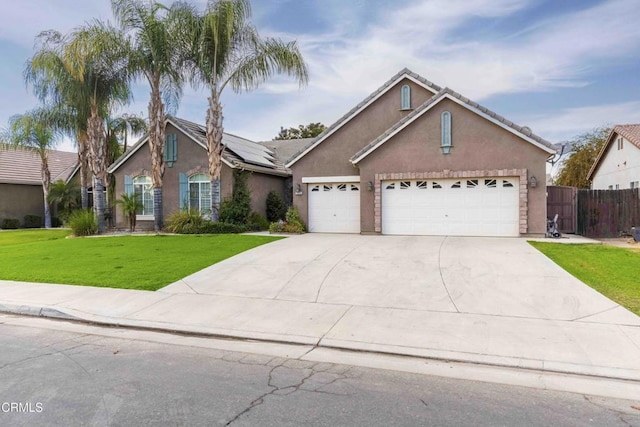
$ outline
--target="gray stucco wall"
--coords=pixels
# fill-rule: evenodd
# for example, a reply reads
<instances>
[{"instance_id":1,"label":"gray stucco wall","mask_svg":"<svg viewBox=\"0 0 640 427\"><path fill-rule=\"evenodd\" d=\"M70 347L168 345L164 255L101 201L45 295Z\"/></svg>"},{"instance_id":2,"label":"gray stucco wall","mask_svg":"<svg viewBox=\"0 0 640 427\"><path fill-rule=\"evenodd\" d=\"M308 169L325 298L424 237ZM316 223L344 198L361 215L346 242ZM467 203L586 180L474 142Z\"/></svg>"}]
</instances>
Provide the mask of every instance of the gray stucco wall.
<instances>
[{"instance_id":1,"label":"gray stucco wall","mask_svg":"<svg viewBox=\"0 0 640 427\"><path fill-rule=\"evenodd\" d=\"M10 184L0 183L0 222L6 218L14 218L19 219L21 224L23 224L23 219L25 215L38 215L44 217L44 204L42 188L40 185L32 185Z\"/></svg>"}]
</instances>

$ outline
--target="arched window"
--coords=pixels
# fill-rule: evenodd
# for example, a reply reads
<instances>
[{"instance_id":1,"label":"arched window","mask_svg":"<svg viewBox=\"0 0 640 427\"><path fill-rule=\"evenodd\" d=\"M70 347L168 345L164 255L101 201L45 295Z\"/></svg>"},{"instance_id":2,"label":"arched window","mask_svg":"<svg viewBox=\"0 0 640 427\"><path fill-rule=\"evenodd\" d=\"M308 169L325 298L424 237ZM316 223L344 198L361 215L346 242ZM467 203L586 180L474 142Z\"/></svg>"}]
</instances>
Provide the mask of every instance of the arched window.
<instances>
[{"instance_id":1,"label":"arched window","mask_svg":"<svg viewBox=\"0 0 640 427\"><path fill-rule=\"evenodd\" d=\"M407 110L411 109L411 90L409 86L407 85L403 85L401 89L401 110Z\"/></svg>"},{"instance_id":2,"label":"arched window","mask_svg":"<svg viewBox=\"0 0 640 427\"><path fill-rule=\"evenodd\" d=\"M133 190L135 195L136 195L142 206L136 213L139 216L153 216L153 198L152 181L150 177L146 176L138 176L133 178Z\"/></svg>"},{"instance_id":3,"label":"arched window","mask_svg":"<svg viewBox=\"0 0 640 427\"><path fill-rule=\"evenodd\" d=\"M189 187L189 208L197 210L204 215L210 215L211 211L210 180L207 174L196 174L189 177L188 181Z\"/></svg>"},{"instance_id":4,"label":"arched window","mask_svg":"<svg viewBox=\"0 0 640 427\"><path fill-rule=\"evenodd\" d=\"M443 154L449 154L452 146L451 125L451 114L448 110L441 113L441 146Z\"/></svg>"}]
</instances>

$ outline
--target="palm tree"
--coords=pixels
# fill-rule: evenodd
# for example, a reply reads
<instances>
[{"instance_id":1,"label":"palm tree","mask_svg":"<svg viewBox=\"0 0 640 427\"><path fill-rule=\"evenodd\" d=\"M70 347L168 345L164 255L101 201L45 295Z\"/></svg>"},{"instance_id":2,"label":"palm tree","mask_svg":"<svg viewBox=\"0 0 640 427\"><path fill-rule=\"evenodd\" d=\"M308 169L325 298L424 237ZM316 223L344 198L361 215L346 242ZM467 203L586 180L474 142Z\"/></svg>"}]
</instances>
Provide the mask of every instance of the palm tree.
<instances>
[{"instance_id":1,"label":"palm tree","mask_svg":"<svg viewBox=\"0 0 640 427\"><path fill-rule=\"evenodd\" d=\"M147 132L148 130L147 121L143 118L134 114L125 113L117 117L108 120L108 124L107 129L110 131L109 134L116 138L122 146L122 153L126 152L128 148L128 139L129 135L139 135Z\"/></svg>"},{"instance_id":2,"label":"palm tree","mask_svg":"<svg viewBox=\"0 0 640 427\"><path fill-rule=\"evenodd\" d=\"M279 39L269 38L261 38L255 28L249 21L251 12L249 0L211 0L203 16L195 16L192 22L181 27L192 29L191 35L193 44L191 54L193 68L191 75L192 82L196 85L202 84L209 89L208 106L206 117L206 130L209 170L211 181L212 220L217 221L219 217L220 199L220 179L222 152L223 120L221 97L224 90L229 86L237 93L254 89L276 74L286 74L295 78L303 85L308 81L308 69L295 42L284 42Z\"/></svg>"},{"instance_id":3,"label":"palm tree","mask_svg":"<svg viewBox=\"0 0 640 427\"><path fill-rule=\"evenodd\" d=\"M59 210L58 215L65 223L73 210L79 207L80 203L79 204L80 193L78 188L72 181L66 182L60 179L51 184L48 197L49 203L57 205Z\"/></svg>"},{"instance_id":4,"label":"palm tree","mask_svg":"<svg viewBox=\"0 0 640 427\"><path fill-rule=\"evenodd\" d=\"M176 108L182 93L183 77L177 61L178 45L182 34L186 29L174 24L180 15L190 11L191 7L183 3L175 3L170 9L154 1L140 0L112 0L112 11L122 31L133 36L133 48L129 58L129 65L134 77L146 79L151 89L151 95L149 103L149 128L148 132L151 161L154 205L154 227L157 232L163 228L162 195L163 176L165 167L163 159L166 127L165 105Z\"/></svg>"},{"instance_id":5,"label":"palm tree","mask_svg":"<svg viewBox=\"0 0 640 427\"><path fill-rule=\"evenodd\" d=\"M121 199L115 201L115 203L121 206L125 217L128 219L129 223L130 232L134 232L136 225L136 215L139 210L142 209L142 203L139 198L139 195L134 193L130 195L126 193L121 193Z\"/></svg>"},{"instance_id":6,"label":"palm tree","mask_svg":"<svg viewBox=\"0 0 640 427\"><path fill-rule=\"evenodd\" d=\"M55 147L61 136L50 124L50 112L43 108L40 108L21 115L16 115L10 118L9 127L2 132L2 141L7 147L15 149L22 149L35 152L40 158L41 162L41 175L44 203L45 228L51 228L51 217L49 201L49 193L51 182L51 176L49 168L48 157L50 151Z\"/></svg>"},{"instance_id":7,"label":"palm tree","mask_svg":"<svg viewBox=\"0 0 640 427\"><path fill-rule=\"evenodd\" d=\"M88 186L87 182L89 166L89 156L87 125L90 111L87 87L82 81L74 77L69 65L65 59L65 47L69 41L60 33L53 30L41 32L36 39L37 50L33 57L27 62L24 73L25 81L33 86L35 94L42 102L57 106L57 112L53 125L76 142L78 151L78 158L80 169L81 205L84 210L88 207Z\"/></svg>"},{"instance_id":8,"label":"palm tree","mask_svg":"<svg viewBox=\"0 0 640 427\"><path fill-rule=\"evenodd\" d=\"M87 130L90 164L94 180L93 190L94 200L94 209L97 216L99 233L105 230L105 213L104 186L107 181L108 150L104 123L109 111L118 105L125 105L131 100L130 77L127 60L130 50L128 42L120 31L104 23L95 22L73 32L65 46L64 51L65 64L74 80L78 82L84 100L88 101L89 111L87 122Z\"/></svg>"}]
</instances>

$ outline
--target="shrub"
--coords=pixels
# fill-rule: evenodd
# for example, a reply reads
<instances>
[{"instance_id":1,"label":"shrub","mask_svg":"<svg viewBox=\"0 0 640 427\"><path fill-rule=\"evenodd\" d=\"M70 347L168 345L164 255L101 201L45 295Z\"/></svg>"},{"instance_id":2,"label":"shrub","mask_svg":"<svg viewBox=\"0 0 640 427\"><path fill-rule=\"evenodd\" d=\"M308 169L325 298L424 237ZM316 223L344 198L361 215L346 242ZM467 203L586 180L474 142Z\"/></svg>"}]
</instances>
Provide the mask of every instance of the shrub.
<instances>
[{"instance_id":1,"label":"shrub","mask_svg":"<svg viewBox=\"0 0 640 427\"><path fill-rule=\"evenodd\" d=\"M16 218L5 218L0 225L0 228L5 229L18 229L20 226L20 220Z\"/></svg>"},{"instance_id":2,"label":"shrub","mask_svg":"<svg viewBox=\"0 0 640 427\"><path fill-rule=\"evenodd\" d=\"M173 213L167 218L165 228L167 231L180 234L197 234L206 221L198 210L194 209L185 209Z\"/></svg>"},{"instance_id":3,"label":"shrub","mask_svg":"<svg viewBox=\"0 0 640 427\"><path fill-rule=\"evenodd\" d=\"M231 224L230 223L206 221L199 230L198 234L235 234L242 233L248 231L247 227L243 225Z\"/></svg>"},{"instance_id":4,"label":"shrub","mask_svg":"<svg viewBox=\"0 0 640 427\"><path fill-rule=\"evenodd\" d=\"M52 217L51 219L52 223L52 227L61 227L63 224L60 218L56 217Z\"/></svg>"},{"instance_id":5,"label":"shrub","mask_svg":"<svg viewBox=\"0 0 640 427\"><path fill-rule=\"evenodd\" d=\"M40 228L44 225L42 216L29 214L24 216L24 228Z\"/></svg>"},{"instance_id":6,"label":"shrub","mask_svg":"<svg viewBox=\"0 0 640 427\"><path fill-rule=\"evenodd\" d=\"M247 224L249 216L251 212L251 200L250 191L247 184L247 180L251 172L234 170L234 181L232 198L226 200L221 203L219 215L219 220L223 222L241 225Z\"/></svg>"},{"instance_id":7,"label":"shrub","mask_svg":"<svg viewBox=\"0 0 640 427\"><path fill-rule=\"evenodd\" d=\"M253 212L249 215L247 228L252 231L259 231L268 230L270 225L269 221L257 212Z\"/></svg>"},{"instance_id":8,"label":"shrub","mask_svg":"<svg viewBox=\"0 0 640 427\"><path fill-rule=\"evenodd\" d=\"M305 232L305 226L300 218L299 213L295 207L291 206L287 211L285 215L285 221L272 222L269 228L270 233L279 233L279 232L300 234Z\"/></svg>"},{"instance_id":9,"label":"shrub","mask_svg":"<svg viewBox=\"0 0 640 427\"><path fill-rule=\"evenodd\" d=\"M81 210L72 211L69 217L68 222L69 227L71 228L75 236L87 236L96 234L98 231L97 221L92 210Z\"/></svg>"},{"instance_id":10,"label":"shrub","mask_svg":"<svg viewBox=\"0 0 640 427\"><path fill-rule=\"evenodd\" d=\"M115 201L116 204L121 206L124 216L128 219L130 232L134 232L136 225L136 215L137 211L143 208L142 202L139 199L139 195L134 193L134 194L121 193L121 199Z\"/></svg>"},{"instance_id":11,"label":"shrub","mask_svg":"<svg viewBox=\"0 0 640 427\"><path fill-rule=\"evenodd\" d=\"M270 222L275 222L280 220L284 220L286 209L285 205L283 200L277 192L272 190L268 193L266 201L266 210L267 220Z\"/></svg>"}]
</instances>

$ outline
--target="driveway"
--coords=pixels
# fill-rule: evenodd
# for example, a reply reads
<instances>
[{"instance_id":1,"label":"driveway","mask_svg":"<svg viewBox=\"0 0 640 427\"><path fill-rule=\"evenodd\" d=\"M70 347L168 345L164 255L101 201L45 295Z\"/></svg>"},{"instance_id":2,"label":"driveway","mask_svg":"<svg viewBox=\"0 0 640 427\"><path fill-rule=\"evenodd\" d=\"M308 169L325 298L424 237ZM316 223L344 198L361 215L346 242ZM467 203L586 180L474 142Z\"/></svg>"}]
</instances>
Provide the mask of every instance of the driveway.
<instances>
[{"instance_id":1,"label":"driveway","mask_svg":"<svg viewBox=\"0 0 640 427\"><path fill-rule=\"evenodd\" d=\"M609 317L638 319L616 304L574 278L528 244L525 239L511 238L436 237L428 236L379 236L307 234L285 239L241 254L205 269L161 290L170 293L190 293L366 307L435 312L476 314L550 320L585 320Z\"/></svg>"}]
</instances>

